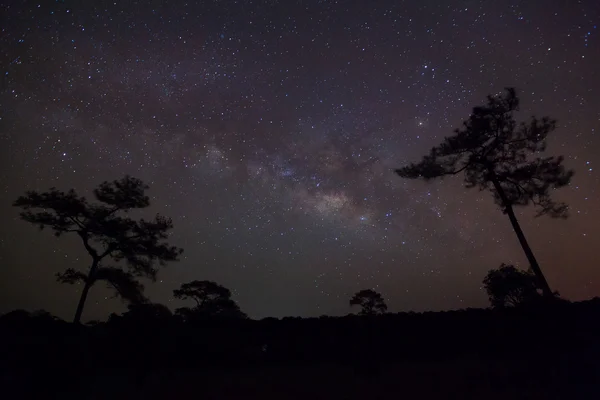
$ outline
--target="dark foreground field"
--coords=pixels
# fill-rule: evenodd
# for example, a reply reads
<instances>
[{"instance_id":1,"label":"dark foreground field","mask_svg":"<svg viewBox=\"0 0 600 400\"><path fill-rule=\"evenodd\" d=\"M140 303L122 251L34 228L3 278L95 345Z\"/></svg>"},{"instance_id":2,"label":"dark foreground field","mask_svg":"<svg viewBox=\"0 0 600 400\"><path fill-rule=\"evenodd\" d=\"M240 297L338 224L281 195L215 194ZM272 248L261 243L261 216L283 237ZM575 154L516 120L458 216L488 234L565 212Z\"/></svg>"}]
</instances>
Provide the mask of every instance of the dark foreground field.
<instances>
[{"instance_id":1,"label":"dark foreground field","mask_svg":"<svg viewBox=\"0 0 600 400\"><path fill-rule=\"evenodd\" d=\"M374 399L400 398L423 399L570 399L581 398L598 399L598 392L590 377L573 377L562 367L554 369L529 360L502 360L490 361L457 359L434 362L399 362L386 365L378 373L367 374L350 366L321 363L297 366L281 366L277 365L222 369L164 368L149 372L145 377L136 377L131 370L116 368L96 371L92 379L75 392L85 399L282 399ZM546 376L531 378L531 374L535 368L542 368ZM44 389L40 395L47 393Z\"/></svg>"},{"instance_id":2,"label":"dark foreground field","mask_svg":"<svg viewBox=\"0 0 600 400\"><path fill-rule=\"evenodd\" d=\"M351 316L339 318L293 319L232 322L208 322L192 325L172 319L118 320L90 327L78 327L59 321L13 313L2 318L1 365L3 398L84 399L384 399L392 398L427 399L600 399L600 325L598 300L567 304L540 310L511 310L507 311L473 310L439 313L385 315L372 318Z\"/></svg>"}]
</instances>

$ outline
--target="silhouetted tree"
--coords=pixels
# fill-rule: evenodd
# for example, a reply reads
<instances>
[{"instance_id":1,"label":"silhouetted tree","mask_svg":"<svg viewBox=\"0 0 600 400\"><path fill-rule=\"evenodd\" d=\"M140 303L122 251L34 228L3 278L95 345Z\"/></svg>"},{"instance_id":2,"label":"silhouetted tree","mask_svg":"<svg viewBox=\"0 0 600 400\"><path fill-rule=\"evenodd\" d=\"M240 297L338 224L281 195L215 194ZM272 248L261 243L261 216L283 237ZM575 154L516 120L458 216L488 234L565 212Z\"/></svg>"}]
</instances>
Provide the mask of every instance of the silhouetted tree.
<instances>
[{"instance_id":1,"label":"silhouetted tree","mask_svg":"<svg viewBox=\"0 0 600 400\"><path fill-rule=\"evenodd\" d=\"M520 270L512 265L503 264L497 269L490 270L484 279L483 283L489 298L491 305L496 308L509 307L515 307L526 303L531 302L540 297L540 291L536 277L531 271L526 271Z\"/></svg>"},{"instance_id":2,"label":"silhouetted tree","mask_svg":"<svg viewBox=\"0 0 600 400\"><path fill-rule=\"evenodd\" d=\"M180 289L174 290L174 297L180 299L193 299L197 305L191 308L185 307L176 310L176 314L180 315L184 320L188 320L198 318L211 318L215 317L230 318L247 318L235 301L231 299L231 294L230 290L212 281L199 281L195 280L181 285Z\"/></svg>"},{"instance_id":3,"label":"silhouetted tree","mask_svg":"<svg viewBox=\"0 0 600 400\"><path fill-rule=\"evenodd\" d=\"M385 313L387 310L387 306L382 296L377 292L371 289L366 289L358 292L354 295L350 301L350 306L358 305L362 308L360 314L363 315L371 315Z\"/></svg>"},{"instance_id":4,"label":"silhouetted tree","mask_svg":"<svg viewBox=\"0 0 600 400\"><path fill-rule=\"evenodd\" d=\"M183 250L165 243L169 232L173 226L171 219L158 215L152 220L135 220L127 215L133 209L143 209L150 205L149 197L144 194L149 187L138 179L126 176L124 178L110 182L103 182L93 192L98 203L89 203L85 197L79 197L73 189L65 193L54 188L46 192L29 191L14 202L14 206L22 208L21 218L43 229L48 226L57 237L67 233L73 233L78 235L92 260L89 270L85 273L70 269L56 275L59 282L72 284L80 282L84 285L74 318L75 323L79 324L89 289L99 280L107 281L116 291L119 296L132 302L144 302L143 286L134 279L138 277L147 277L155 281L158 269L156 265L162 266L168 261L176 261ZM117 262L124 261L126 270L120 267L108 267L100 264L105 260L110 260Z\"/></svg>"},{"instance_id":5,"label":"silhouetted tree","mask_svg":"<svg viewBox=\"0 0 600 400\"><path fill-rule=\"evenodd\" d=\"M477 187L481 190L490 190L496 202L508 217L545 296L554 296L527 241L515 215L514 206L525 206L531 204L539 208L537 216L546 214L552 217L567 217L567 204L553 201L550 190L568 185L574 172L562 166L563 157L539 157L540 153L546 149L546 136L555 129L555 121L547 117L540 119L533 117L527 122L518 124L514 118L514 114L519 108L519 101L514 88L507 88L505 96L488 96L487 105L476 107L460 129L456 129L454 136L446 137L440 145L433 147L428 155L424 156L421 162L396 170L397 175L412 179L421 178L427 181L444 176L464 173L464 181L467 188Z\"/></svg>"}]
</instances>

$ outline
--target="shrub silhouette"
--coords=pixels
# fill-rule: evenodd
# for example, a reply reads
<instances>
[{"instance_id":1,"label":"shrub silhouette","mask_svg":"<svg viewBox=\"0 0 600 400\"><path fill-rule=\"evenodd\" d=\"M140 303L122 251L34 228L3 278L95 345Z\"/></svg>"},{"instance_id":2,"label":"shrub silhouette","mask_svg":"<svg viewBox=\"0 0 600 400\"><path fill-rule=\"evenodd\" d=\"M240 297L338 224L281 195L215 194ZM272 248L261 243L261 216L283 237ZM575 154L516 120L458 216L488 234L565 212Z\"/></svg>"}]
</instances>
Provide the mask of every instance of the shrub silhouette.
<instances>
[{"instance_id":1,"label":"shrub silhouette","mask_svg":"<svg viewBox=\"0 0 600 400\"><path fill-rule=\"evenodd\" d=\"M109 319L109 323L113 324L117 323L129 325L144 325L153 324L157 325L161 324L166 325L171 318L172 320L173 314L169 308L162 304L146 302L147 303L133 303L128 305L128 311L119 316L114 314Z\"/></svg>"},{"instance_id":2,"label":"shrub silhouette","mask_svg":"<svg viewBox=\"0 0 600 400\"><path fill-rule=\"evenodd\" d=\"M491 305L496 308L511 307L518 306L531 301L540 296L540 290L535 275L530 271L523 271L518 269L512 265L503 264L497 269L490 270L484 279L483 283L489 298Z\"/></svg>"}]
</instances>

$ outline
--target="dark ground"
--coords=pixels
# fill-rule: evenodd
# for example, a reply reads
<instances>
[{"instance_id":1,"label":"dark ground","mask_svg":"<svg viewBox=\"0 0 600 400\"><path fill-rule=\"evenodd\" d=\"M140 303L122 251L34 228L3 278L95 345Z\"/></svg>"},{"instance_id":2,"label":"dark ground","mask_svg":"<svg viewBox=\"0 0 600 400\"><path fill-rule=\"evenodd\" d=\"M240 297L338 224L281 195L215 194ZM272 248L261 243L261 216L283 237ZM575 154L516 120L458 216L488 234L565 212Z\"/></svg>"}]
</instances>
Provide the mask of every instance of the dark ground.
<instances>
[{"instance_id":1,"label":"dark ground","mask_svg":"<svg viewBox=\"0 0 600 400\"><path fill-rule=\"evenodd\" d=\"M393 314L376 317L357 317L239 321L206 321L194 324L185 324L173 318L114 319L92 327L78 327L49 317L13 312L0 318L2 392L13 395L1 398L112 399L171 399L190 398L213 399L385 399L389 398L460 399L599 399L600 392L600 300L558 305L551 308L501 311L479 310L416 314Z\"/></svg>"}]
</instances>

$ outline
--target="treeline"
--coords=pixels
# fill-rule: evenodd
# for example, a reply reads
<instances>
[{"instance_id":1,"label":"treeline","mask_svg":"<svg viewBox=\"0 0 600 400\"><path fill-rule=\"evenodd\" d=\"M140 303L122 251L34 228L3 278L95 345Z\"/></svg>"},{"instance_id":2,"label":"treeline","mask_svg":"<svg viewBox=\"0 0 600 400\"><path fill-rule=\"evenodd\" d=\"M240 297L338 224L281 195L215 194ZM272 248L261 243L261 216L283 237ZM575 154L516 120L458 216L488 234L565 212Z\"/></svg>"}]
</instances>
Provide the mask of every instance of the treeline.
<instances>
[{"instance_id":1,"label":"treeline","mask_svg":"<svg viewBox=\"0 0 600 400\"><path fill-rule=\"evenodd\" d=\"M173 368L225 368L263 363L301 364L306 363L333 363L350 365L360 369L380 368L388 363L404 361L431 361L460 358L544 360L555 365L575 356L578 364L568 367L579 370L600 357L600 298L576 303L560 302L550 306L495 309L472 309L443 312L409 313L337 317L265 319L259 320L207 317L203 319L187 320L159 305L138 305L121 315L112 315L107 321L84 325L70 324L43 312L33 313L14 311L0 317L0 331L3 337L1 357L10 371L36 370L59 366L78 370L87 368L100 369L115 366L143 371L169 366Z\"/></svg>"},{"instance_id":2,"label":"treeline","mask_svg":"<svg viewBox=\"0 0 600 400\"><path fill-rule=\"evenodd\" d=\"M272 373L290 382L303 382L305 391L319 392L326 389L332 397L344 391L354 393L343 398L360 398L353 388L363 381L363 394L379 390L389 394L408 388L415 394L428 393L443 381L445 388L455 387L459 378L462 398L480 398L489 394L507 392L524 396L511 398L589 398L590 393L598 393L600 348L600 299L577 303L559 302L544 305L440 312L358 315L339 317L264 319L221 318L214 316L189 320L173 314L164 306L148 304L133 306L124 314L111 316L107 321L84 325L62 321L45 312L14 311L0 317L0 378L5 392L25 398L142 398L167 398L175 393L192 397L211 389L214 398L222 397L224 388L239 387L237 399L247 395L244 382L256 380L256 390L268 393ZM293 393L296 386L284 386L282 394L270 398L304 398ZM324 368L328 375L317 386L309 378ZM547 393L541 397L528 397L530 391ZM392 389L391 381L397 381L401 388ZM162 394L150 395L158 385ZM481 390L482 395L466 396ZM342 386L339 379L348 380Z\"/></svg>"}]
</instances>

